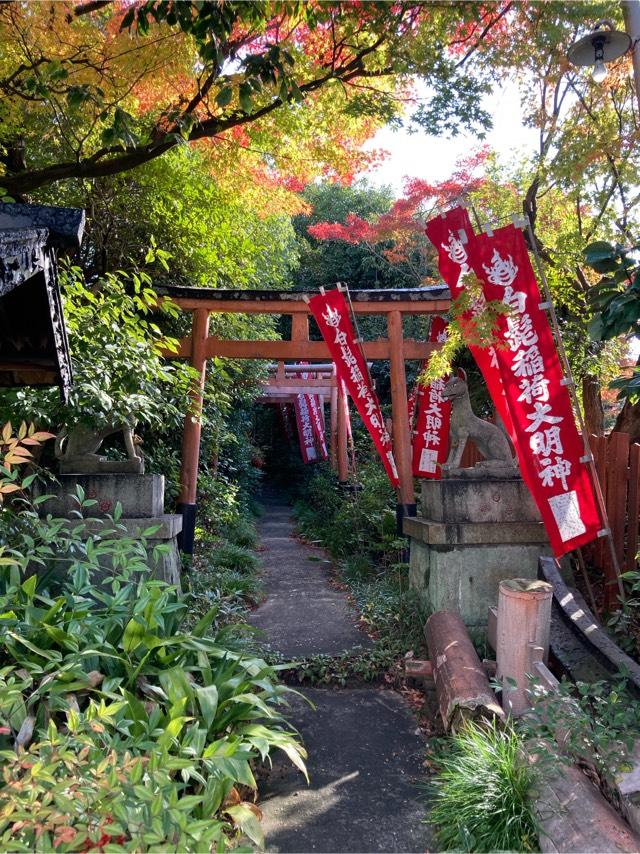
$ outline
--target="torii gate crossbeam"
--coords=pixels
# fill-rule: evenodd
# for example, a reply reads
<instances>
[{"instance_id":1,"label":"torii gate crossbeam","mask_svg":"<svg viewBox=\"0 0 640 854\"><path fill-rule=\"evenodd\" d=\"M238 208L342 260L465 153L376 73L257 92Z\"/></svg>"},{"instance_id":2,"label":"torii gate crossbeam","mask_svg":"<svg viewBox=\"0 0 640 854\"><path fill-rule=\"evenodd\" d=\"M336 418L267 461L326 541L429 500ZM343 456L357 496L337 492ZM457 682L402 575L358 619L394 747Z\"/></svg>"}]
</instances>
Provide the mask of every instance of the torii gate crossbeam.
<instances>
[{"instance_id":1,"label":"torii gate crossbeam","mask_svg":"<svg viewBox=\"0 0 640 854\"><path fill-rule=\"evenodd\" d=\"M199 414L202 408L207 359L214 357L301 361L331 361L325 342L309 340L309 308L304 299L313 295L303 291L232 290L174 286L158 287L158 293L169 298L184 310L192 312L192 334L180 340L178 352L165 355L188 359L198 373L198 380L192 392L193 412L185 418L182 452L181 487L178 507L183 514L182 550L192 554L195 525L197 476L201 427ZM400 482L397 499L399 515L415 515L414 486L411 465L411 443L407 406L405 360L424 360L437 345L403 338L402 316L440 314L450 309L450 294L445 286L392 290L359 290L349 291L355 315L386 315L388 337L362 343L366 360L390 360L393 434L393 441ZM289 315L291 319L291 338L287 341L224 340L208 335L210 313L268 314Z\"/></svg>"}]
</instances>

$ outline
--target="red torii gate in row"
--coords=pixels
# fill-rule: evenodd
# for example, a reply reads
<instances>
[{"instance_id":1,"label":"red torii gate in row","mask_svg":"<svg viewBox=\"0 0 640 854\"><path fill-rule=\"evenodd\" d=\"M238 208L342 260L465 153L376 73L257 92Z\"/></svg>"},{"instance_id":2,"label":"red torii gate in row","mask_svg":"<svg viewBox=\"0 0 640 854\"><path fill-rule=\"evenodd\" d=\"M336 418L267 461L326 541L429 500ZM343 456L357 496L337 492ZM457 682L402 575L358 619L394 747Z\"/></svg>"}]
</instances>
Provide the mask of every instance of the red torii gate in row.
<instances>
[{"instance_id":1,"label":"red torii gate in row","mask_svg":"<svg viewBox=\"0 0 640 854\"><path fill-rule=\"evenodd\" d=\"M192 312L191 335L180 340L178 352L166 355L188 359L199 375L199 381L193 392L194 412L199 413L202 408L207 359L215 357L242 359L266 359L270 361L331 361L325 341L310 341L309 336L309 309L305 299L313 295L304 291L231 290L175 286L158 287L158 293L169 298L183 310ZM407 407L405 360L425 360L436 345L403 337L403 316L446 313L451 305L448 287L441 285L421 288L392 290L355 290L349 292L355 315L385 315L387 323L387 338L361 342L366 360L388 360L390 364L394 453L399 474L398 507L401 514L412 515L416 512L411 461L411 440ZM289 315L291 319L291 336L289 340L227 340L208 335L210 313L265 314ZM189 414L185 419L182 450L181 485L178 507L183 516L182 549L190 553L193 549L201 426L200 417ZM291 378L292 387L309 388L309 380ZM337 406L338 417L342 407Z\"/></svg>"},{"instance_id":2,"label":"red torii gate in row","mask_svg":"<svg viewBox=\"0 0 640 854\"><path fill-rule=\"evenodd\" d=\"M306 394L318 396L323 414L325 401L330 403L329 441L329 460L332 467L336 472L340 483L345 484L348 480L348 452L347 443L346 396L341 384L337 383L335 367L332 363L288 364L281 360L277 364L269 366L270 375L255 403L270 404L295 404L298 394ZM303 373L311 375L304 378L298 376Z\"/></svg>"}]
</instances>

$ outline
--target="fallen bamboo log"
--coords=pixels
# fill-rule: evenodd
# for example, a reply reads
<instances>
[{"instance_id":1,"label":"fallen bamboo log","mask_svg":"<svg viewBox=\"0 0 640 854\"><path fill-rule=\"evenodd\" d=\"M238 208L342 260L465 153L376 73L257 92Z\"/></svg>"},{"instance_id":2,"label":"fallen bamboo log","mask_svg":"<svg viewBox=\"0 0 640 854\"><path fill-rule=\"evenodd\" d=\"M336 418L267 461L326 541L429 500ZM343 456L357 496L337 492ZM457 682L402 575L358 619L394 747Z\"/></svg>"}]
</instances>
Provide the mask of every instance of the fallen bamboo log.
<instances>
[{"instance_id":1,"label":"fallen bamboo log","mask_svg":"<svg viewBox=\"0 0 640 854\"><path fill-rule=\"evenodd\" d=\"M491 689L484 669L469 637L465 626L459 615L445 611L439 611L430 616L425 626L425 635L428 647L441 717L446 728L456 730L466 721L479 718L504 717L504 713Z\"/></svg>"},{"instance_id":2,"label":"fallen bamboo log","mask_svg":"<svg viewBox=\"0 0 640 854\"><path fill-rule=\"evenodd\" d=\"M577 767L567 766L543 774L539 785L540 791L535 801L535 809L539 824L539 837L540 851L546 854L571 854L598 854L602 852L639 852L640 840L624 820L604 798L600 792Z\"/></svg>"}]
</instances>

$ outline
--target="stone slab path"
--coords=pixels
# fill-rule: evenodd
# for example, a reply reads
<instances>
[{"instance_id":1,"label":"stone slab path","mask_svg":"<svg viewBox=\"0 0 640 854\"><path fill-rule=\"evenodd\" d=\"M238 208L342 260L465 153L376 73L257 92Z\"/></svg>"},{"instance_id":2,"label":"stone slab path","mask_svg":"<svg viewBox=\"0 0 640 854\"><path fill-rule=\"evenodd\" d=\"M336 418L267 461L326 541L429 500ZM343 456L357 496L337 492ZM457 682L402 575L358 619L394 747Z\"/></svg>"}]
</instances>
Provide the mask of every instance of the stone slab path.
<instances>
[{"instance_id":1,"label":"stone slab path","mask_svg":"<svg viewBox=\"0 0 640 854\"><path fill-rule=\"evenodd\" d=\"M293 701L289 718L302 735L309 754L308 766L310 786L284 757L274 756L274 767L262 789L263 828L268 852L425 852L431 850L431 831L423 822L427 803L419 782L423 780L424 743L411 712L401 695L391 691L375 687L351 689L326 688L302 689L315 708L300 700ZM357 617L343 593L329 586L327 556L320 550L302 544L294 538L291 510L277 493L265 490L263 501L265 512L259 527L267 600L253 613L251 622L263 631L270 646L293 658L323 652L334 654L372 643L355 625Z\"/></svg>"}]
</instances>

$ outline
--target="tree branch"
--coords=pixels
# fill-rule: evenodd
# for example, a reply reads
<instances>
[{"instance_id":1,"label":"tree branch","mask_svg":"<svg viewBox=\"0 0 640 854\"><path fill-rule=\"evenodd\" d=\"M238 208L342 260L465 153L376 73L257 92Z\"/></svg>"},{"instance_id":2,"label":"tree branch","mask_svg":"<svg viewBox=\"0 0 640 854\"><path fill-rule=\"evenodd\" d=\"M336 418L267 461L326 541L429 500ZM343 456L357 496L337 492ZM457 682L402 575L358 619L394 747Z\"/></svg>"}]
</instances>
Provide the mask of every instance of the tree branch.
<instances>
[{"instance_id":1,"label":"tree branch","mask_svg":"<svg viewBox=\"0 0 640 854\"><path fill-rule=\"evenodd\" d=\"M180 143L175 133L169 130L157 134L155 138L144 144L124 149L116 146L102 148L89 157L55 164L39 169L3 176L0 180L2 188L11 195L24 194L58 181L73 178L92 178L109 176L141 165L154 159ZM298 85L301 93L308 94L319 89L333 79L348 82L358 77L380 77L391 73L391 68L368 70L364 67L364 58L378 49L386 38L381 34L373 43L364 48L354 57L337 70L329 69L322 76ZM236 112L224 117L213 117L200 122L193 127L186 140L191 142L218 135L235 127L246 125L265 117L283 105L285 101L278 97L251 113ZM290 95L287 101L294 101Z\"/></svg>"},{"instance_id":2,"label":"tree branch","mask_svg":"<svg viewBox=\"0 0 640 854\"><path fill-rule=\"evenodd\" d=\"M469 49L462 58L455 66L456 69L462 67L478 48L486 36L491 30L508 12L512 8L513 4L512 0L510 0L494 19L491 20L483 29L475 43Z\"/></svg>"}]
</instances>

